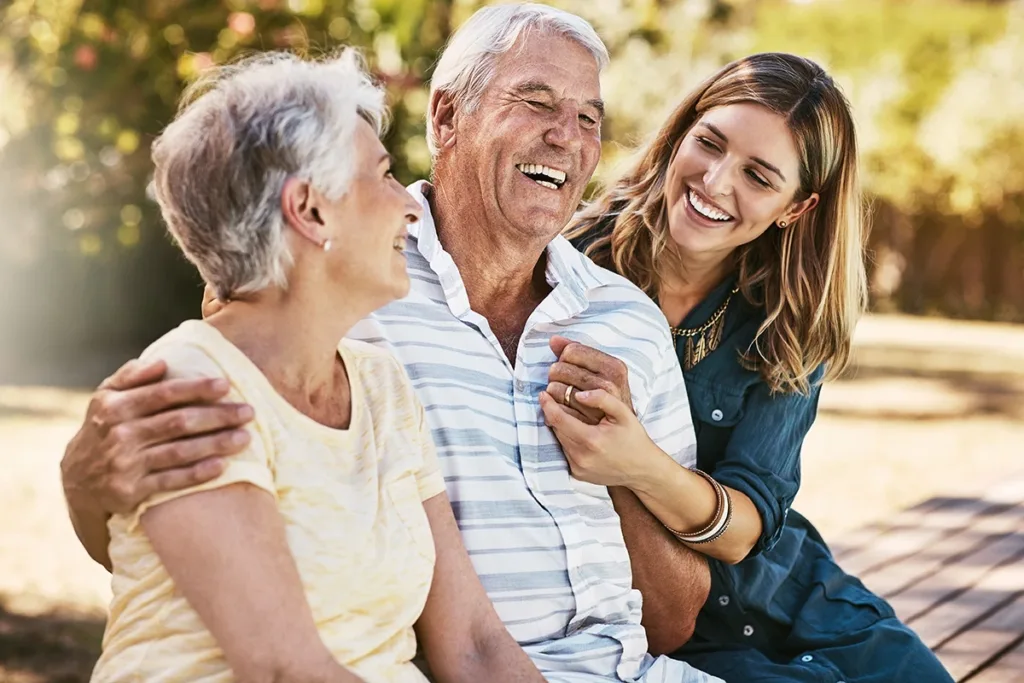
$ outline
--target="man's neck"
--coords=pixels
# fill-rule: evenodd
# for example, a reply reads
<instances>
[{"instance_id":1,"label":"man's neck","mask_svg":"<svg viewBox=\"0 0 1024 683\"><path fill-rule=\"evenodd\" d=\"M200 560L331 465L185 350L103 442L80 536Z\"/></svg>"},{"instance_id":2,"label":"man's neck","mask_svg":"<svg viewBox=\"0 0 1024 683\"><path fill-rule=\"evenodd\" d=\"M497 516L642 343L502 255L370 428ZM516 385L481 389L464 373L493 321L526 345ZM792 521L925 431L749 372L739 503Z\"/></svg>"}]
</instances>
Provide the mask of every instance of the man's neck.
<instances>
[{"instance_id":1,"label":"man's neck","mask_svg":"<svg viewBox=\"0 0 1024 683\"><path fill-rule=\"evenodd\" d=\"M545 278L547 243L524 244L515 233L486 228L477 208L460 199L459 193L445 192L442 187L426 191L440 244L453 260L460 273L472 309L492 321L508 318L518 318L524 307L531 312L550 291Z\"/></svg>"}]
</instances>

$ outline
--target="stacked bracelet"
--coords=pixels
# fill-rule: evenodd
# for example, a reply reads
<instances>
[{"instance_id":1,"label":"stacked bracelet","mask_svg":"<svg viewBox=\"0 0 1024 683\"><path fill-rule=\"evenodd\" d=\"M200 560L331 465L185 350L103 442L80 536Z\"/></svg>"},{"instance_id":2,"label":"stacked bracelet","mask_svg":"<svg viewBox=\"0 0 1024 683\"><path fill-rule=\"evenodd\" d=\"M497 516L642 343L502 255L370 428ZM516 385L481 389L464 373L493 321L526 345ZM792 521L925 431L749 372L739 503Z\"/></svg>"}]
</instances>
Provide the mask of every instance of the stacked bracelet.
<instances>
[{"instance_id":1,"label":"stacked bracelet","mask_svg":"<svg viewBox=\"0 0 1024 683\"><path fill-rule=\"evenodd\" d=\"M704 528L692 533L683 533L666 526L668 530L682 542L693 544L703 544L715 541L728 529L732 515L731 499L727 490L712 477L699 469L693 468L692 472L700 476L710 483L716 494L717 505L715 513L710 523Z\"/></svg>"}]
</instances>

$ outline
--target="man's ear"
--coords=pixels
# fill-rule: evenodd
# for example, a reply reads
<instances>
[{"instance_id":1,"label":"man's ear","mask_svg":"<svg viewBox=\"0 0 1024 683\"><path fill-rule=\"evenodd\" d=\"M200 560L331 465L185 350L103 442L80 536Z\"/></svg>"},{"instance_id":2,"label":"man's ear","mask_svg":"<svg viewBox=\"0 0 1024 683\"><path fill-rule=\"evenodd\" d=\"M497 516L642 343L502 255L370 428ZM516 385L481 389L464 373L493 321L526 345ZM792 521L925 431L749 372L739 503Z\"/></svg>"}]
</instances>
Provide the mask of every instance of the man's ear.
<instances>
[{"instance_id":1,"label":"man's ear","mask_svg":"<svg viewBox=\"0 0 1024 683\"><path fill-rule=\"evenodd\" d=\"M431 125L436 145L439 150L455 145L456 137L456 108L454 100L450 93L443 91L435 91L432 96L429 108Z\"/></svg>"},{"instance_id":2,"label":"man's ear","mask_svg":"<svg viewBox=\"0 0 1024 683\"><path fill-rule=\"evenodd\" d=\"M285 223L297 233L317 246L321 246L328 237L318 204L320 197L308 182L294 178L288 178L282 190L281 199L281 205L282 213Z\"/></svg>"}]
</instances>

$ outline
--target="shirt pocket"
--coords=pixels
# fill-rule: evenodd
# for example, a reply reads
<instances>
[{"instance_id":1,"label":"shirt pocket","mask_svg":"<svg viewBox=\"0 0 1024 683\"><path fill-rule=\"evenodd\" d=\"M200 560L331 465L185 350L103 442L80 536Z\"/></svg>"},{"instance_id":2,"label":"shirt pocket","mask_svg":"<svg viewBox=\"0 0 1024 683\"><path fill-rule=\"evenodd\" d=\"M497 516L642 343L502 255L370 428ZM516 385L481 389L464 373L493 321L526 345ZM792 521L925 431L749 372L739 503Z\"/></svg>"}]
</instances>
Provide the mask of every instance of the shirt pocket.
<instances>
[{"instance_id":1,"label":"shirt pocket","mask_svg":"<svg viewBox=\"0 0 1024 683\"><path fill-rule=\"evenodd\" d=\"M711 427L731 428L736 426L743 417L743 393L726 391L720 387L708 386L698 381L693 381L694 386L690 391L691 409L697 420Z\"/></svg>"},{"instance_id":2,"label":"shirt pocket","mask_svg":"<svg viewBox=\"0 0 1024 683\"><path fill-rule=\"evenodd\" d=\"M870 627L882 620L894 617L894 612L887 602L870 591L856 578L846 574L830 560L822 559L816 562L810 595L801 611L799 620L813 632L823 634L843 634L859 631Z\"/></svg>"},{"instance_id":3,"label":"shirt pocket","mask_svg":"<svg viewBox=\"0 0 1024 683\"><path fill-rule=\"evenodd\" d=\"M419 490L415 475L410 473L387 484L385 489L387 498L395 518L398 534L393 536L394 544L412 548L419 558L426 561L432 566L435 560L435 548L428 518L419 495Z\"/></svg>"}]
</instances>

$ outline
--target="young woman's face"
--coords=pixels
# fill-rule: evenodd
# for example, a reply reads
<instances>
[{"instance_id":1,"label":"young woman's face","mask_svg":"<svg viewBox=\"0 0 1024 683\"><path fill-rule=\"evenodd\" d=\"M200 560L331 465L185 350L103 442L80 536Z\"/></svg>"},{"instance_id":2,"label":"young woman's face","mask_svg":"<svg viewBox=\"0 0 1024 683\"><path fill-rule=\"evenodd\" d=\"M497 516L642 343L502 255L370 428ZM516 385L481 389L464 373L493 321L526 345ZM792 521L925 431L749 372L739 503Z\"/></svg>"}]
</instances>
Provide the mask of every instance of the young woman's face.
<instances>
[{"instance_id":1,"label":"young woman's face","mask_svg":"<svg viewBox=\"0 0 1024 683\"><path fill-rule=\"evenodd\" d=\"M783 117L758 104L744 103L720 106L704 112L680 143L669 166L665 192L668 223L671 236L682 256L727 254L739 246L752 242L779 221L785 221L789 230L793 221L817 202L817 194L799 202L793 202L800 185L800 158L794 139Z\"/></svg>"}]
</instances>

